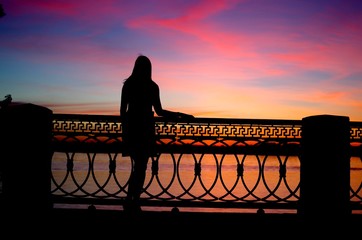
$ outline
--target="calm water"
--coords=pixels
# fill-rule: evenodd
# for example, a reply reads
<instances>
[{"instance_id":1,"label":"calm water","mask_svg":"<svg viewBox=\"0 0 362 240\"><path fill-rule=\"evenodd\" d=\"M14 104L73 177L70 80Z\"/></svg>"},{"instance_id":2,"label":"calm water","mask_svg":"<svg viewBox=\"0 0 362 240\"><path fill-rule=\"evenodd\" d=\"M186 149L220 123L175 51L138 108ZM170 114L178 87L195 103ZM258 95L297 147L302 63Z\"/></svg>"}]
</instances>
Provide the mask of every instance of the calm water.
<instances>
[{"instance_id":1,"label":"calm water","mask_svg":"<svg viewBox=\"0 0 362 240\"><path fill-rule=\"evenodd\" d=\"M109 159L116 159L116 174L107 185L106 190L111 193L117 192L119 188L116 184L117 180L121 186L125 185L128 179L131 166L129 158L118 155L98 154L97 155L76 153L73 157L68 156L64 153L55 153L52 160L52 170L55 180L59 183L66 177L66 159L69 157L74 159L74 166L73 170L75 179L79 184L83 182L88 172L90 162L93 162L94 171L93 173L95 177L100 184L104 183L107 179L109 175ZM226 155L224 159L221 155L215 155L210 154L202 155L182 155L179 167L179 176L184 186L189 186L194 179L194 161L201 162L202 170L201 175L202 183L207 187L212 185L216 175L217 162L222 164L222 176L225 185L229 188L235 183L237 176L236 172L237 162L236 158L232 155ZM279 161L284 162L285 157L278 158L274 156L270 156L266 158L249 155L244 162L244 180L248 187L252 188L257 180L259 169L259 163L264 165L265 173L264 175L269 187L273 187L279 180ZM160 157L159 162L159 177L161 182L166 185L170 182L174 169L173 161L178 162L179 155L175 154L173 160L171 155L165 154ZM292 189L296 188L300 180L300 163L298 157L289 157L287 161L287 180L289 185ZM360 158L354 157L351 160L350 182L352 189L357 190L362 181L362 162ZM255 209L208 209L182 208L181 211L209 211L238 212L255 212ZM89 180L82 188L89 192L95 192L99 189L93 180ZM212 192L215 196L220 196L226 193L219 180ZM68 191L73 191L77 188L70 176L62 187ZM175 195L179 195L183 190L176 180L169 192ZM157 194L162 191L155 180L149 187L148 191L153 194ZM197 181L191 192L192 194L199 195L204 192L201 185L200 181ZM253 192L259 196L263 196L269 193L262 184ZM278 196L285 196L290 193L285 186L281 185L277 193ZM96 206L100 209L122 210L122 206ZM86 208L86 205L72 205L58 204L54 207L69 207ZM148 167L145 185L149 183L151 176L151 160ZM169 210L169 208L149 207L143 207L143 209L152 211ZM245 188L241 186L238 191L233 191L238 195L244 195L246 192ZM266 212L296 212L293 210L266 210ZM238 160L242 160L243 155L240 155Z\"/></svg>"}]
</instances>

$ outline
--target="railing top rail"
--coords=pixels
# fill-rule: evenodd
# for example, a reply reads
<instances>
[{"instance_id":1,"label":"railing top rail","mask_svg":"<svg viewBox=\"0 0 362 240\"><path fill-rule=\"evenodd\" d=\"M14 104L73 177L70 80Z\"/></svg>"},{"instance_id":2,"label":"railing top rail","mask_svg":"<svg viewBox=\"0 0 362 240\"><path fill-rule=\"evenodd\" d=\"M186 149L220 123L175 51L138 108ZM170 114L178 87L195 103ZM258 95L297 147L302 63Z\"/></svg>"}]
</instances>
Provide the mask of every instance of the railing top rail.
<instances>
[{"instance_id":1,"label":"railing top rail","mask_svg":"<svg viewBox=\"0 0 362 240\"><path fill-rule=\"evenodd\" d=\"M286 137L291 138L300 138L302 127L302 120L272 119L228 118L197 118L182 120L184 119L171 119L155 116L155 123L163 128L165 126L188 126L188 128L198 128L203 126L216 128L220 127L225 129L236 128L264 129L268 131L271 129L279 129L279 131L288 131L292 129L293 133L282 134L278 133L274 136L272 136L269 131L264 137L269 139L274 138L281 139ZM62 124L65 122L77 123L78 122L95 124L102 123L106 124L110 123L114 124L112 128L107 128L112 130L111 132L117 133L121 132L120 117L116 115L79 114L61 114L53 114L53 120L58 123ZM362 122L350 121L351 133L351 141L358 142L362 141ZM99 132L99 127L96 131L91 128L87 130L83 128L84 132L89 131L93 133ZM159 130L158 134L173 134L174 129L161 133ZM57 132L62 132L65 130L60 128L58 124L54 131ZM74 126L67 126L66 131L70 134ZM209 135L207 130L206 136L214 136L223 131L217 131L217 133ZM258 138L260 130L259 130L251 137ZM246 137L249 133L244 136L244 132L236 135L239 137ZM230 137L237 136L233 134L225 134ZM191 134L186 129L187 135L192 135L194 132Z\"/></svg>"},{"instance_id":2,"label":"railing top rail","mask_svg":"<svg viewBox=\"0 0 362 240\"><path fill-rule=\"evenodd\" d=\"M266 125L270 124L275 125L301 125L302 121L300 120L275 119L262 119L240 118L208 118L198 117L191 119L186 120L180 119L167 119L169 118L155 116L155 122L169 122L192 123L211 123L224 124L222 123L231 124L259 124ZM54 119L61 120L75 120L73 121L82 120L106 120L119 121L120 117L117 115L107 115L85 114L53 114Z\"/></svg>"}]
</instances>

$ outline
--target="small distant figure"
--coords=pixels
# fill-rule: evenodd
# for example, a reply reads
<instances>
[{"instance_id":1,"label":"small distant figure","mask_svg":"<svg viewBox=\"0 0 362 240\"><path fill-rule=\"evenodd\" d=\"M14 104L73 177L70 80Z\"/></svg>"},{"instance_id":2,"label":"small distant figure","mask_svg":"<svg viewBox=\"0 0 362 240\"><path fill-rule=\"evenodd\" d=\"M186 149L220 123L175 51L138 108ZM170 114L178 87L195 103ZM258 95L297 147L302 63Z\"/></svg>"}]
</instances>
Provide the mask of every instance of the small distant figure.
<instances>
[{"instance_id":1,"label":"small distant figure","mask_svg":"<svg viewBox=\"0 0 362 240\"><path fill-rule=\"evenodd\" d=\"M125 211L132 212L138 212L142 211L140 204L140 196L142 192L145 179L148 161L149 157L156 156L156 142L155 133L154 110L158 116L175 119L184 118L195 118L192 115L179 112L175 112L163 109L160 98L160 93L159 86L152 80L152 67L150 59L143 55L139 55L136 60L131 74L124 82L122 88L121 95L120 114L122 126L122 139L124 148L122 152L122 156L129 156L133 162L133 170L130 175L129 185L125 203L123 207Z\"/></svg>"},{"instance_id":2,"label":"small distant figure","mask_svg":"<svg viewBox=\"0 0 362 240\"><path fill-rule=\"evenodd\" d=\"M266 214L265 213L265 210L262 208L260 208L257 210L257 214L262 215Z\"/></svg>"},{"instance_id":3,"label":"small distant figure","mask_svg":"<svg viewBox=\"0 0 362 240\"><path fill-rule=\"evenodd\" d=\"M10 94L6 95L4 100L0 101L0 109L4 109L5 108L12 102L12 98Z\"/></svg>"},{"instance_id":4,"label":"small distant figure","mask_svg":"<svg viewBox=\"0 0 362 240\"><path fill-rule=\"evenodd\" d=\"M96 211L96 207L92 204L88 206L88 210L92 212Z\"/></svg>"},{"instance_id":5,"label":"small distant figure","mask_svg":"<svg viewBox=\"0 0 362 240\"><path fill-rule=\"evenodd\" d=\"M173 207L171 210L172 213L174 214L178 214L180 211L178 207Z\"/></svg>"}]
</instances>

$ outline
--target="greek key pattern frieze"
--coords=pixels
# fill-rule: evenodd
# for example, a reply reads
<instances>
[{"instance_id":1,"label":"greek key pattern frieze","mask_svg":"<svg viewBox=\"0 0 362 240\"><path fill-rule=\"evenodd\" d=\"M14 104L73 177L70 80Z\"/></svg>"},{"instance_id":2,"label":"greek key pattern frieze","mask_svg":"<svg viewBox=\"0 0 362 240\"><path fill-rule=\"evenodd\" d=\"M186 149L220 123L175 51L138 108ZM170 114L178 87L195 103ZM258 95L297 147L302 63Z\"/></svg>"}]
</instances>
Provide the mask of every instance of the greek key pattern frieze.
<instances>
[{"instance_id":1,"label":"greek key pattern frieze","mask_svg":"<svg viewBox=\"0 0 362 240\"><path fill-rule=\"evenodd\" d=\"M300 143L302 132L301 121L295 120L228 119L206 118L196 118L191 121L172 121L162 118L155 118L155 133L160 147L158 156L151 159L143 195L144 204L153 203L174 206L181 204L204 206L212 206L216 203L230 207L239 207L258 208L260 203L278 208L295 209L299 198ZM122 157L122 127L118 116L54 114L53 123L53 143L54 148L52 178L52 195L60 201L76 200L115 201L116 205L126 196L129 176L132 166L130 159ZM351 122L351 144L355 145L351 162L352 174L358 174L362 160L362 123ZM351 186L351 200L357 203L361 202L362 183ZM166 172L171 174L167 177L163 176Z\"/></svg>"}]
</instances>

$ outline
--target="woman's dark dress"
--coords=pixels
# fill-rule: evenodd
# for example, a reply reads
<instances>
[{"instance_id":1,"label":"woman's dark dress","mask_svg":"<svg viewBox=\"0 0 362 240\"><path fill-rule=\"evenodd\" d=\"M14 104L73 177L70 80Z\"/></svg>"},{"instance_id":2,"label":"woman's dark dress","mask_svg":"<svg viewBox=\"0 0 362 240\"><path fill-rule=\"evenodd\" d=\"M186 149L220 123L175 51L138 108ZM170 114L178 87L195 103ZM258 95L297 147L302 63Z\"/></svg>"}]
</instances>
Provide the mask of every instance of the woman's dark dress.
<instances>
[{"instance_id":1,"label":"woman's dark dress","mask_svg":"<svg viewBox=\"0 0 362 240\"><path fill-rule=\"evenodd\" d=\"M128 108L125 116L123 116L122 127L123 144L124 148L122 152L122 156L131 156L137 154L146 154L149 156L156 156L156 151L155 149L156 145L155 128L154 113L152 109L155 93L157 93L158 86L152 81L151 81L143 86L126 83L125 81L123 94L127 93L128 104Z\"/></svg>"}]
</instances>

